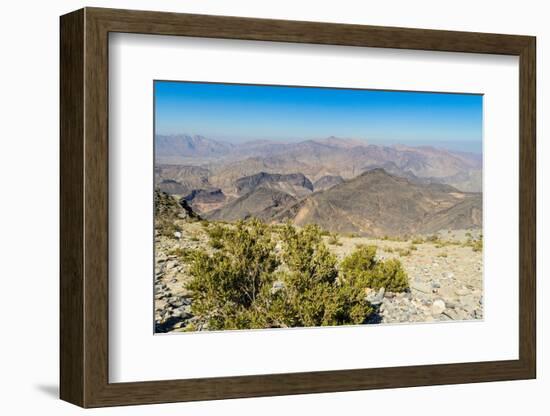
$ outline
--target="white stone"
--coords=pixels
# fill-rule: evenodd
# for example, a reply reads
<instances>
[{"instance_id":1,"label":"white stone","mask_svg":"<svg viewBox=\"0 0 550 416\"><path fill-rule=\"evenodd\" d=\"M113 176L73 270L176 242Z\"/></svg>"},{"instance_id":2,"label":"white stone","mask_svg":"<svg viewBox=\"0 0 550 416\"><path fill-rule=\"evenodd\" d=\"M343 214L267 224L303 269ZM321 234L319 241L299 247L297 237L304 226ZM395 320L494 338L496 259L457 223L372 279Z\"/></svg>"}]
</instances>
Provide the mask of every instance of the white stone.
<instances>
[{"instance_id":1,"label":"white stone","mask_svg":"<svg viewBox=\"0 0 550 416\"><path fill-rule=\"evenodd\" d=\"M434 301L431 308L431 311L433 315L439 315L445 311L446 307L445 303L443 300L437 299L439 300Z\"/></svg>"}]
</instances>

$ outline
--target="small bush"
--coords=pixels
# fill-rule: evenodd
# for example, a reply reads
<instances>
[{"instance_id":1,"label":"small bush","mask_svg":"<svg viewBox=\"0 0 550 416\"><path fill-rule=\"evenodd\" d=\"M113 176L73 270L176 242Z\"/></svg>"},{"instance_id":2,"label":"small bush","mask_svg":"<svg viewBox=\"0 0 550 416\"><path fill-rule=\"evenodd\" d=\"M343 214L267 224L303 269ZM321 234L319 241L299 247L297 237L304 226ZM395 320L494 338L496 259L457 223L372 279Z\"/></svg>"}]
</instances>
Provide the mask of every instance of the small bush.
<instances>
[{"instance_id":1,"label":"small bush","mask_svg":"<svg viewBox=\"0 0 550 416\"><path fill-rule=\"evenodd\" d=\"M474 239L470 238L467 241L464 245L466 247L471 247L474 252L478 252L482 251L483 247L483 237L481 234L478 239Z\"/></svg>"},{"instance_id":2,"label":"small bush","mask_svg":"<svg viewBox=\"0 0 550 416\"><path fill-rule=\"evenodd\" d=\"M472 249L474 252L478 252L482 251L483 245L483 241L480 239L479 239L472 243Z\"/></svg>"},{"instance_id":3,"label":"small bush","mask_svg":"<svg viewBox=\"0 0 550 416\"><path fill-rule=\"evenodd\" d=\"M373 270L372 276L370 278L370 283L369 287L376 289L383 287L388 291L397 292L401 292L407 290L409 287L409 282L407 274L403 268L401 262L396 259L390 259L383 262L379 262Z\"/></svg>"},{"instance_id":4,"label":"small bush","mask_svg":"<svg viewBox=\"0 0 550 416\"><path fill-rule=\"evenodd\" d=\"M341 261L340 269L344 274L348 274L354 276L363 271L368 270L372 270L376 264L376 257L377 247L373 245L368 246L363 246L359 247L351 254L345 258Z\"/></svg>"},{"instance_id":5,"label":"small bush","mask_svg":"<svg viewBox=\"0 0 550 416\"><path fill-rule=\"evenodd\" d=\"M328 240L328 244L333 245L342 246L342 244L340 241L337 233L332 233L331 235L330 233L330 238Z\"/></svg>"},{"instance_id":6,"label":"small bush","mask_svg":"<svg viewBox=\"0 0 550 416\"><path fill-rule=\"evenodd\" d=\"M192 313L207 324L209 329L225 329L262 328L272 326L268 312L270 291L275 277L274 272L279 263L274 254L274 244L268 227L260 222L255 220L245 223L240 221L234 229L226 228L209 230L216 239L219 251L212 256L201 250L195 251L191 264L190 273L193 279L187 286L193 293Z\"/></svg>"},{"instance_id":7,"label":"small bush","mask_svg":"<svg viewBox=\"0 0 550 416\"><path fill-rule=\"evenodd\" d=\"M398 249L397 251L400 256L403 257L409 256L411 254L411 250L409 249Z\"/></svg>"},{"instance_id":8,"label":"small bush","mask_svg":"<svg viewBox=\"0 0 550 416\"><path fill-rule=\"evenodd\" d=\"M321 282L332 282L337 278L336 262L336 258L331 254L321 238L320 228L315 225L306 225L302 230L298 231L292 225L287 224L282 235L283 247L282 259L291 271L303 273L315 280Z\"/></svg>"},{"instance_id":9,"label":"small bush","mask_svg":"<svg viewBox=\"0 0 550 416\"><path fill-rule=\"evenodd\" d=\"M226 234L227 227L225 227L218 223L209 226L206 231L209 238L209 243L212 248L216 249L220 249L223 245L222 240Z\"/></svg>"},{"instance_id":10,"label":"small bush","mask_svg":"<svg viewBox=\"0 0 550 416\"><path fill-rule=\"evenodd\" d=\"M181 228L176 224L174 220L171 220L167 218L157 219L155 222L155 227L160 235L170 238L175 238L174 232L181 232Z\"/></svg>"},{"instance_id":11,"label":"small bush","mask_svg":"<svg viewBox=\"0 0 550 416\"><path fill-rule=\"evenodd\" d=\"M400 236L394 236L384 235L381 239L385 241L403 242L408 241L409 237L409 236L405 234L406 235Z\"/></svg>"},{"instance_id":12,"label":"small bush","mask_svg":"<svg viewBox=\"0 0 550 416\"><path fill-rule=\"evenodd\" d=\"M433 234L433 235L426 237L426 242L434 243L438 243L440 242L440 238L437 234Z\"/></svg>"},{"instance_id":13,"label":"small bush","mask_svg":"<svg viewBox=\"0 0 550 416\"><path fill-rule=\"evenodd\" d=\"M362 287L353 283L339 280L336 265L336 258L329 251L322 240L320 229L314 225L309 225L298 231L288 224L284 234L283 245L283 259L288 267L289 271L283 274L284 290L277 292L277 298L273 305L272 313L276 321L287 326L318 326L352 324L363 324L373 310L369 302L365 300L364 291Z\"/></svg>"},{"instance_id":14,"label":"small bush","mask_svg":"<svg viewBox=\"0 0 550 416\"><path fill-rule=\"evenodd\" d=\"M194 252L195 250L187 248L179 247L177 247L167 252L169 255L173 255L176 256L183 261L187 262L193 259Z\"/></svg>"},{"instance_id":15,"label":"small bush","mask_svg":"<svg viewBox=\"0 0 550 416\"><path fill-rule=\"evenodd\" d=\"M424 243L424 240L423 239L419 237L415 237L412 241L412 244L420 244Z\"/></svg>"},{"instance_id":16,"label":"small bush","mask_svg":"<svg viewBox=\"0 0 550 416\"><path fill-rule=\"evenodd\" d=\"M447 252L443 252L443 253L438 254L438 257L445 258L449 257L448 256Z\"/></svg>"},{"instance_id":17,"label":"small bush","mask_svg":"<svg viewBox=\"0 0 550 416\"><path fill-rule=\"evenodd\" d=\"M389 291L398 292L405 291L409 286L408 277L399 260L391 259L384 261L377 260L376 255L376 246L369 246L358 249L343 260L340 267L344 280L363 288L379 289L383 287Z\"/></svg>"}]
</instances>

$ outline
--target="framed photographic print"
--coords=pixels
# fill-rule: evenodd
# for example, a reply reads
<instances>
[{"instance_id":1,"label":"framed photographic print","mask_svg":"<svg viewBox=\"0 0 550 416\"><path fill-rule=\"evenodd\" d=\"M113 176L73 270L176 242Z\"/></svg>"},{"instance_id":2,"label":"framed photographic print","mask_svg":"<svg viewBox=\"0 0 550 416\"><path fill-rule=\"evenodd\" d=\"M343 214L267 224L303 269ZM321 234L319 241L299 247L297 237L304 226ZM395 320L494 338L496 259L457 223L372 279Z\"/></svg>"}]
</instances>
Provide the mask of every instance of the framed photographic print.
<instances>
[{"instance_id":1,"label":"framed photographic print","mask_svg":"<svg viewBox=\"0 0 550 416\"><path fill-rule=\"evenodd\" d=\"M343 391L535 378L536 373L535 204L535 37L90 8L61 16L61 399L87 407Z\"/></svg>"}]
</instances>

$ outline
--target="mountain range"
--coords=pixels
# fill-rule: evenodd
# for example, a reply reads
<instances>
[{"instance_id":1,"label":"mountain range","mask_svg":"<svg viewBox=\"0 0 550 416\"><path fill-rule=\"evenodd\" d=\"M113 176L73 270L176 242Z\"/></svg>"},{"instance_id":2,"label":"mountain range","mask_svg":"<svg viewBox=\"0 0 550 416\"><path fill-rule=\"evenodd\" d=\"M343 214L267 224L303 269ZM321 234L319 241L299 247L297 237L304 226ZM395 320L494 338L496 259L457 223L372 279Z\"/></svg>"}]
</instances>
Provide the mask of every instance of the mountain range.
<instances>
[{"instance_id":1,"label":"mountain range","mask_svg":"<svg viewBox=\"0 0 550 416\"><path fill-rule=\"evenodd\" d=\"M363 173L357 177L324 191L317 192L279 212L273 219L279 223L290 219L295 225L316 224L327 230L342 233L355 233L378 236L433 233L442 229L463 229L481 226L482 214L482 198L480 193L464 193L448 185L436 184L421 184L412 182L408 179L391 175L380 167Z\"/></svg>"},{"instance_id":2,"label":"mountain range","mask_svg":"<svg viewBox=\"0 0 550 416\"><path fill-rule=\"evenodd\" d=\"M314 182L324 176L340 176L345 179L350 179L367 170L380 167L393 174L427 182L445 183L454 186L463 191L480 192L482 187L481 180L482 160L480 155L425 146L414 147L401 145L385 146L370 144L363 141L333 137L317 140L308 140L290 143L266 141L257 141L234 144L210 139L200 136L181 135L169 136L156 135L155 140L155 163L164 170L169 166L199 166L208 171L208 179L211 184L226 191L232 186L235 180L261 172L286 174L293 173L302 173ZM176 180L173 172L161 176ZM185 172L184 176L188 179L191 172ZM199 177L204 178L202 171Z\"/></svg>"},{"instance_id":3,"label":"mountain range","mask_svg":"<svg viewBox=\"0 0 550 416\"><path fill-rule=\"evenodd\" d=\"M407 233L429 233L442 229L481 227L482 197L481 191L482 161L480 155L464 153L424 146L418 147L400 145L384 146L369 144L359 140L330 137L325 139L288 143L261 141L234 144L198 136L155 136L155 187L178 198L201 216L208 219L232 221L253 216L268 222L291 221L297 225L316 223L328 231L377 235L395 235Z\"/></svg>"}]
</instances>

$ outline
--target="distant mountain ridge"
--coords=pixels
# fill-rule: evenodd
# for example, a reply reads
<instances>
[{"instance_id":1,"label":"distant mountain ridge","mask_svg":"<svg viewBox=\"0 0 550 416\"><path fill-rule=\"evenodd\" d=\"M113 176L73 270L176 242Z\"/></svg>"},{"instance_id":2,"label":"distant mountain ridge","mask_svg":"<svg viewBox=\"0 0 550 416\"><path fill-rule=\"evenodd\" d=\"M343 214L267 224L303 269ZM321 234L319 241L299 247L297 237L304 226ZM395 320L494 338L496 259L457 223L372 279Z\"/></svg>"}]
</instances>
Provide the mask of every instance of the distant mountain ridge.
<instances>
[{"instance_id":1,"label":"distant mountain ridge","mask_svg":"<svg viewBox=\"0 0 550 416\"><path fill-rule=\"evenodd\" d=\"M156 141L155 188L174 197L181 205L207 219L229 221L256 217L271 223L291 222L299 226L314 223L331 232L352 233L375 236L431 233L443 229L458 229L482 227L482 196L481 192L482 162L481 156L426 146L415 147L402 145L384 146L369 144L357 140L329 137L325 139L286 143L259 140L245 143L231 144L198 136L180 135L176 136L157 136ZM163 155L170 155L172 162L179 159L183 163L161 163Z\"/></svg>"},{"instance_id":2,"label":"distant mountain ridge","mask_svg":"<svg viewBox=\"0 0 550 416\"><path fill-rule=\"evenodd\" d=\"M180 135L155 135L155 155L157 158L168 157L195 157L199 156L203 157L218 156L225 154L230 151L234 146L229 143L213 140L200 135L191 136L186 134Z\"/></svg>"},{"instance_id":3,"label":"distant mountain ridge","mask_svg":"<svg viewBox=\"0 0 550 416\"><path fill-rule=\"evenodd\" d=\"M155 140L155 158L158 165L200 166L209 171L208 177L211 184L227 192L237 179L262 172L282 174L301 173L313 182L324 176L340 176L345 179L349 179L375 167L381 167L393 173L411 178L415 177L449 184L463 191L481 192L481 178L482 162L479 155L452 151L426 146L415 147L402 145L383 146L365 143L359 140L330 137L323 139L288 143L267 141L255 141L235 144L209 139L202 136L191 136L187 135L167 136L156 135Z\"/></svg>"}]
</instances>

